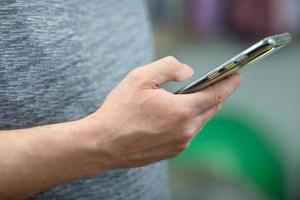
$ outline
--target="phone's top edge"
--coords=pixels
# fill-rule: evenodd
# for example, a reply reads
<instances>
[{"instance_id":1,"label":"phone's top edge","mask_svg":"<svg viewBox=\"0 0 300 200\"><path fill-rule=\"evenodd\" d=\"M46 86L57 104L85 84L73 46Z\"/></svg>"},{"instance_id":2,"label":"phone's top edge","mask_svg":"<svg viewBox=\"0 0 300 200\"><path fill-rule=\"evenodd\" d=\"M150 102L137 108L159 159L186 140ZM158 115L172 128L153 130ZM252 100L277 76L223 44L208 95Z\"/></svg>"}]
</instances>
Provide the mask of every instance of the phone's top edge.
<instances>
[{"instance_id":1,"label":"phone's top edge","mask_svg":"<svg viewBox=\"0 0 300 200\"><path fill-rule=\"evenodd\" d=\"M242 58L259 50L259 48L263 46L266 48L268 48L269 51L273 49L274 47L277 49L286 45L292 40L292 37L290 33L286 32L287 33L284 33L267 37L264 39L256 43L240 53L234 57L233 57L226 62L221 65L217 68L215 69L217 70L231 63L236 60L238 60Z\"/></svg>"},{"instance_id":2,"label":"phone's top edge","mask_svg":"<svg viewBox=\"0 0 300 200\"><path fill-rule=\"evenodd\" d=\"M269 52L275 49L276 50L288 44L292 39L292 37L290 33L284 33L280 34L267 37L253 45L248 48L237 55L233 57L226 62L221 65L213 70L207 73L198 79L193 80L191 83L184 87L176 91L175 94L184 94L184 91L194 85L200 82L201 81L205 80L205 78L211 74L212 74L224 67L237 60L240 60L244 58L248 59L248 55L258 51L262 47L268 52Z\"/></svg>"},{"instance_id":3,"label":"phone's top edge","mask_svg":"<svg viewBox=\"0 0 300 200\"><path fill-rule=\"evenodd\" d=\"M264 41L275 46L275 47L285 45L289 43L290 41L291 43L292 38L291 34L287 32L285 33L284 33L272 36L267 37L262 41Z\"/></svg>"},{"instance_id":4,"label":"phone's top edge","mask_svg":"<svg viewBox=\"0 0 300 200\"><path fill-rule=\"evenodd\" d=\"M242 52L240 55L247 55L252 52L256 51L260 46L264 46L269 48L269 50L272 50L274 47L277 48L277 49L286 45L290 42L291 42L292 38L291 34L287 32L285 33L284 33L267 37L255 44L250 47Z\"/></svg>"}]
</instances>

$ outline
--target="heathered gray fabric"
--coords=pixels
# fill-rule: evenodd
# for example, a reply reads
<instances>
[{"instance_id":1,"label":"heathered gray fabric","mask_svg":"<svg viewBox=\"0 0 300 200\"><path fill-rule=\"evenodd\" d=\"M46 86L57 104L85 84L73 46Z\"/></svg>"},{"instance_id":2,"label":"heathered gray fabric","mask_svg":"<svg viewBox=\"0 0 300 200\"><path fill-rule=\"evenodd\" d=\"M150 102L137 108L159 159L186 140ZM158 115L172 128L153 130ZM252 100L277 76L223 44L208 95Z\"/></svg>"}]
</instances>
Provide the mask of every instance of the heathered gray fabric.
<instances>
[{"instance_id":1,"label":"heathered gray fabric","mask_svg":"<svg viewBox=\"0 0 300 200\"><path fill-rule=\"evenodd\" d=\"M150 62L153 56L151 36L145 6L143 0L0 0L0 129L16 129L73 120L81 118L96 110L102 103L104 98L115 85L131 70L136 67ZM55 200L70 199L101 199L106 200L126 199L130 200L145 199L156 199L163 200L169 198L166 163L162 162L140 168L115 170L90 178L77 181L56 187L28 199L51 199Z\"/></svg>"}]
</instances>

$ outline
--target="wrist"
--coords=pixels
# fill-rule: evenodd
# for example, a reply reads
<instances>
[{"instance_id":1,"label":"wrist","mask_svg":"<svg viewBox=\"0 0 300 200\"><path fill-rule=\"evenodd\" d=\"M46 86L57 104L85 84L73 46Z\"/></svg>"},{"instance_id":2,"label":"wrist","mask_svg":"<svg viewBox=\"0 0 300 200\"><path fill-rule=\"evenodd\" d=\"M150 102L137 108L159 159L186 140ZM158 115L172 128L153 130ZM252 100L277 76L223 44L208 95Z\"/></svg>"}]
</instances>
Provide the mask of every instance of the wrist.
<instances>
[{"instance_id":1,"label":"wrist","mask_svg":"<svg viewBox=\"0 0 300 200\"><path fill-rule=\"evenodd\" d=\"M108 140L106 139L108 134L107 135L108 130L105 128L105 124L104 119L100 119L100 117L98 111L96 112L91 114L79 120L78 121L80 127L82 127L82 130L79 137L77 141L80 141L81 145L81 146L87 153L87 157L91 165L93 165L99 172L109 170L113 168L108 164L111 160L111 156L110 156L107 142Z\"/></svg>"}]
</instances>

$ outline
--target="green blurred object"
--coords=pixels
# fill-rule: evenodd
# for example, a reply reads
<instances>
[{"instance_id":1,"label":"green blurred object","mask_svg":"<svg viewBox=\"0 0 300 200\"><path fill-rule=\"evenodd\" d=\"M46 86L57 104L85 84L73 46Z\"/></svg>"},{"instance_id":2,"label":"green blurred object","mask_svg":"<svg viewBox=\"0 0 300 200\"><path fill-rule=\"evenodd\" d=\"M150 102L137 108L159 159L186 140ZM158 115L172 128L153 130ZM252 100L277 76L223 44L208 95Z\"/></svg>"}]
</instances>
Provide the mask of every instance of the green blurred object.
<instances>
[{"instance_id":1,"label":"green blurred object","mask_svg":"<svg viewBox=\"0 0 300 200\"><path fill-rule=\"evenodd\" d=\"M272 145L263 136L267 133L265 128L254 126L250 123L258 120L241 119L239 116L246 116L244 115L229 115L223 112L208 123L204 129L194 140L189 149L179 156L171 161L171 168L180 168L185 167L190 168L192 167L211 172L221 177L236 180L245 181L256 186L266 195L273 199L286 199L286 193L283 169L278 155Z\"/></svg>"}]
</instances>

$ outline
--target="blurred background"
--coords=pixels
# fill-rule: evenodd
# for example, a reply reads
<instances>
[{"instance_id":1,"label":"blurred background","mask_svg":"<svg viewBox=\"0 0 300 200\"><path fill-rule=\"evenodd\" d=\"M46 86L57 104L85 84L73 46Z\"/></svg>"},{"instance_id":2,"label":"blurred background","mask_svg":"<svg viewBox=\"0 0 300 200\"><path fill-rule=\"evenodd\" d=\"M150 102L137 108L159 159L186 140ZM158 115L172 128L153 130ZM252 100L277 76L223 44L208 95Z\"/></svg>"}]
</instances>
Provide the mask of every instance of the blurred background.
<instances>
[{"instance_id":1,"label":"blurred background","mask_svg":"<svg viewBox=\"0 0 300 200\"><path fill-rule=\"evenodd\" d=\"M177 158L170 161L170 173L171 186L174 200L236 200L240 199L247 200L300 199L300 123L299 118L300 108L299 104L300 94L299 90L300 82L300 45L299 41L300 25L300 0L148 0L155 38L157 58L169 55L173 55L183 62L192 66L196 70L192 80L219 65L257 41L269 35L289 31L293 36L293 42L289 45L274 54L242 71L245 78L243 85L224 106L221 112L212 120L208 124L195 139L188 150ZM172 83L163 86L172 91L179 88L182 84Z\"/></svg>"}]
</instances>

